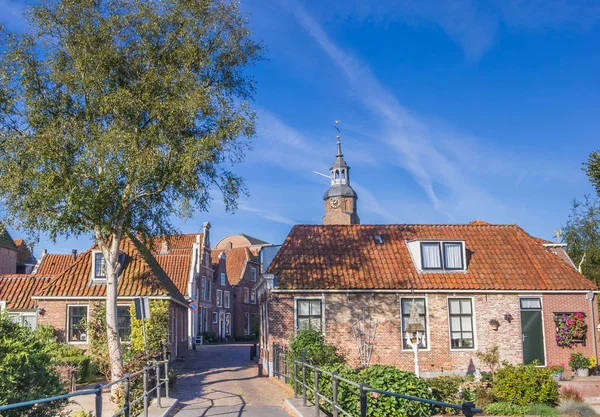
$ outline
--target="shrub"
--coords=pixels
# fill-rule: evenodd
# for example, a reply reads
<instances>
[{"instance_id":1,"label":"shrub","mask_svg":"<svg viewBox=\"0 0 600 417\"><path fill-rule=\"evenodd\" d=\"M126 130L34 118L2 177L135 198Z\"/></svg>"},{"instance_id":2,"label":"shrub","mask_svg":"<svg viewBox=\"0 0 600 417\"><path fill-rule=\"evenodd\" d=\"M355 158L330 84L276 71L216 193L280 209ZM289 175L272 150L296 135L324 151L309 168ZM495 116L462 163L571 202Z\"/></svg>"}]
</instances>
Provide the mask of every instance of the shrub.
<instances>
[{"instance_id":1,"label":"shrub","mask_svg":"<svg viewBox=\"0 0 600 417\"><path fill-rule=\"evenodd\" d=\"M42 342L45 347L45 351L50 355L53 366L58 370L61 375L61 379L65 382L70 382L70 370L75 370L77 373L78 382L83 383L87 382L92 378L91 367L91 358L85 354L85 352L75 346L64 343L57 340L55 329L51 326L45 325L40 325L35 333L37 338Z\"/></svg>"},{"instance_id":2,"label":"shrub","mask_svg":"<svg viewBox=\"0 0 600 417\"><path fill-rule=\"evenodd\" d=\"M64 389L54 368L47 344L41 332L37 333L27 327L22 327L15 323L11 322L6 314L0 312L0 366L0 404L16 403L64 393ZM7 410L2 412L2 417L13 417L25 415L32 417L43 417L56 415L63 406L66 401L52 401L26 410L22 409Z\"/></svg>"},{"instance_id":3,"label":"shrub","mask_svg":"<svg viewBox=\"0 0 600 417\"><path fill-rule=\"evenodd\" d=\"M331 365L345 362L343 358L337 351L336 347L325 342L325 338L322 332L313 328L310 327L300 330L291 338L290 347L291 359L300 360L304 359L309 362L317 366Z\"/></svg>"},{"instance_id":4,"label":"shrub","mask_svg":"<svg viewBox=\"0 0 600 417\"><path fill-rule=\"evenodd\" d=\"M542 404L555 405L558 400L558 383L553 379L551 370L547 368L538 367L534 364L524 365L523 364L515 365L504 363L504 366L496 371L494 378L494 385L492 389L492 393L500 402L512 402L518 405Z\"/></svg>"},{"instance_id":5,"label":"shrub","mask_svg":"<svg viewBox=\"0 0 600 417\"><path fill-rule=\"evenodd\" d=\"M487 382L491 384L493 381L493 375L491 372L481 371L481 381L483 382Z\"/></svg>"},{"instance_id":6,"label":"shrub","mask_svg":"<svg viewBox=\"0 0 600 417\"><path fill-rule=\"evenodd\" d=\"M489 368L491 373L494 374L496 369L500 363L500 359L499 346L495 345L483 352L477 351L475 354L478 359Z\"/></svg>"},{"instance_id":7,"label":"shrub","mask_svg":"<svg viewBox=\"0 0 600 417\"><path fill-rule=\"evenodd\" d=\"M163 353L163 342L168 340L169 322L169 302L160 300L150 300L150 319L145 320L146 335L148 352L149 356L159 355ZM141 320L135 319L135 306L133 303L130 308L131 322L131 348L136 351L144 351L144 343Z\"/></svg>"},{"instance_id":8,"label":"shrub","mask_svg":"<svg viewBox=\"0 0 600 417\"><path fill-rule=\"evenodd\" d=\"M481 385L481 386L477 387L474 393L475 397L475 403L479 408L483 408L490 404L494 402L494 398L490 387Z\"/></svg>"},{"instance_id":9,"label":"shrub","mask_svg":"<svg viewBox=\"0 0 600 417\"><path fill-rule=\"evenodd\" d=\"M92 417L92 414L83 410L80 410L75 412L70 416L75 417Z\"/></svg>"},{"instance_id":10,"label":"shrub","mask_svg":"<svg viewBox=\"0 0 600 417\"><path fill-rule=\"evenodd\" d=\"M463 382L463 378L456 375L442 375L434 378L427 379L426 382L431 389L434 399L445 402L454 403L458 401L458 396L460 387ZM437 410L442 413L459 413L459 411L452 408L445 407L441 407Z\"/></svg>"},{"instance_id":11,"label":"shrub","mask_svg":"<svg viewBox=\"0 0 600 417\"><path fill-rule=\"evenodd\" d=\"M527 407L506 402L497 402L488 405L484 409L486 413L491 415L508 416L524 416L527 411Z\"/></svg>"},{"instance_id":12,"label":"shrub","mask_svg":"<svg viewBox=\"0 0 600 417\"><path fill-rule=\"evenodd\" d=\"M559 415L559 412L553 407L546 404L532 404L527 407L526 415L530 416L555 417Z\"/></svg>"},{"instance_id":13,"label":"shrub","mask_svg":"<svg viewBox=\"0 0 600 417\"><path fill-rule=\"evenodd\" d=\"M562 415L570 417L591 417L596 416L595 411L587 404L570 400L562 403L558 408L558 410Z\"/></svg>"},{"instance_id":14,"label":"shrub","mask_svg":"<svg viewBox=\"0 0 600 417\"><path fill-rule=\"evenodd\" d=\"M425 381L417 377L412 373L400 370L393 366L373 365L361 371L359 375L369 387L382 390L414 396L429 399L433 398ZM372 392L368 402L367 415L375 417L391 416L400 417L430 417L433 411L431 406L425 403L398 398L386 395L378 395Z\"/></svg>"},{"instance_id":15,"label":"shrub","mask_svg":"<svg viewBox=\"0 0 600 417\"><path fill-rule=\"evenodd\" d=\"M581 394L576 389L569 387L563 387L560 392L560 397L561 401L568 401L583 402L583 398Z\"/></svg>"},{"instance_id":16,"label":"shrub","mask_svg":"<svg viewBox=\"0 0 600 417\"><path fill-rule=\"evenodd\" d=\"M206 343L214 343L218 341L218 338L216 333L211 331L204 331L203 334L203 341Z\"/></svg>"},{"instance_id":17,"label":"shrub","mask_svg":"<svg viewBox=\"0 0 600 417\"><path fill-rule=\"evenodd\" d=\"M359 401L360 397L359 389L343 381L338 381L338 403L341 408L349 412L356 417L360 417ZM338 376L357 383L361 382L359 375L352 367L342 364L337 364L333 365L326 365L321 368L329 372L337 372ZM332 383L330 375L323 373L320 376L320 390L327 398L332 399ZM322 409L330 413L333 411L331 405L326 402L322 402Z\"/></svg>"}]
</instances>

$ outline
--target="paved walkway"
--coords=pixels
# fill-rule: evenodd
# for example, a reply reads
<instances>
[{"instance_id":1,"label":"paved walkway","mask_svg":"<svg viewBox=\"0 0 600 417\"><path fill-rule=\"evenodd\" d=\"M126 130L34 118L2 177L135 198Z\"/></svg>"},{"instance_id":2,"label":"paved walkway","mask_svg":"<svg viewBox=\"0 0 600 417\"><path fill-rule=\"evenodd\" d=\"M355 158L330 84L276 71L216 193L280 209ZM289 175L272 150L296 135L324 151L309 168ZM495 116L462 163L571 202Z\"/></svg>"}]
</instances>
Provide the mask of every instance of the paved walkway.
<instances>
[{"instance_id":1,"label":"paved walkway","mask_svg":"<svg viewBox=\"0 0 600 417\"><path fill-rule=\"evenodd\" d=\"M199 346L196 351L189 351L184 361L175 365L178 370L177 382L170 392L170 396L179 399L180 403L173 415L180 417L208 417L212 416L227 417L290 417L282 407L284 399L289 396L280 386L266 378L257 376L257 367L255 362L249 360L250 345L215 345Z\"/></svg>"}]
</instances>

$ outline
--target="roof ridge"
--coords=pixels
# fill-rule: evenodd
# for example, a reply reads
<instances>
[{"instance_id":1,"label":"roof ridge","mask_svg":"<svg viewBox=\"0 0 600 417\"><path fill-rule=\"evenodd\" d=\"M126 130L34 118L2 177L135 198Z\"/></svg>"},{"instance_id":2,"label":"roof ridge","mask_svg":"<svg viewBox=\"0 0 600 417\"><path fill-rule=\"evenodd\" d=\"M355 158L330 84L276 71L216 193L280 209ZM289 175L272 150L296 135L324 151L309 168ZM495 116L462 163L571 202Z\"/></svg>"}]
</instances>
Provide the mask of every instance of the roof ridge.
<instances>
[{"instance_id":1,"label":"roof ridge","mask_svg":"<svg viewBox=\"0 0 600 417\"><path fill-rule=\"evenodd\" d=\"M346 228L379 227L403 227L407 226L416 227L424 227L428 226L435 227L516 227L521 228L517 223L483 224L459 223L391 223L389 224L331 224L327 225L321 224L297 224L293 227L312 227L333 228L337 228L341 227Z\"/></svg>"}]
</instances>

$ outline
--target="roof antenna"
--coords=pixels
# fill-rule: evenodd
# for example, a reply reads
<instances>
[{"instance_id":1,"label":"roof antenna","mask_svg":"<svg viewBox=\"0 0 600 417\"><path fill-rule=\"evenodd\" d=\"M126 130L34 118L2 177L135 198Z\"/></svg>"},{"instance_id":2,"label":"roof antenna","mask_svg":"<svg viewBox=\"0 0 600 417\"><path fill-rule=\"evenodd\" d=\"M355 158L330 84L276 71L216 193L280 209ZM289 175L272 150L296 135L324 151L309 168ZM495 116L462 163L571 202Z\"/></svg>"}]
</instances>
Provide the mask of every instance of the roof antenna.
<instances>
[{"instance_id":1,"label":"roof antenna","mask_svg":"<svg viewBox=\"0 0 600 417\"><path fill-rule=\"evenodd\" d=\"M561 243L562 231L563 233L562 229L555 229L554 232L554 234L556 238L558 244L561 244L562 242Z\"/></svg>"}]
</instances>

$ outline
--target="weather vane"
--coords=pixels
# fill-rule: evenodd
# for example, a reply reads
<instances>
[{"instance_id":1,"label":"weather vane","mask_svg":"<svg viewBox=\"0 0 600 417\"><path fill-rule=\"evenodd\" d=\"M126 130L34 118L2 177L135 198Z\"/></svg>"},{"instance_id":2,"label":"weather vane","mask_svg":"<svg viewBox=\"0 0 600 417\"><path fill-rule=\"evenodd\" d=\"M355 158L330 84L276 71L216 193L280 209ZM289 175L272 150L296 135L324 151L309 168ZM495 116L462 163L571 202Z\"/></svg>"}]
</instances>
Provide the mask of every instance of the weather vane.
<instances>
[{"instance_id":1,"label":"weather vane","mask_svg":"<svg viewBox=\"0 0 600 417\"><path fill-rule=\"evenodd\" d=\"M335 120L335 127L338 133L338 135L336 137L339 143L340 138L340 134L341 132L339 128L339 120Z\"/></svg>"}]
</instances>

